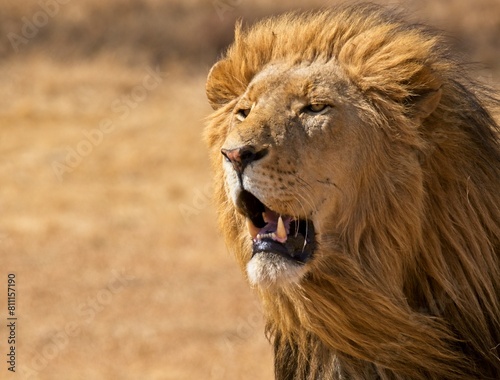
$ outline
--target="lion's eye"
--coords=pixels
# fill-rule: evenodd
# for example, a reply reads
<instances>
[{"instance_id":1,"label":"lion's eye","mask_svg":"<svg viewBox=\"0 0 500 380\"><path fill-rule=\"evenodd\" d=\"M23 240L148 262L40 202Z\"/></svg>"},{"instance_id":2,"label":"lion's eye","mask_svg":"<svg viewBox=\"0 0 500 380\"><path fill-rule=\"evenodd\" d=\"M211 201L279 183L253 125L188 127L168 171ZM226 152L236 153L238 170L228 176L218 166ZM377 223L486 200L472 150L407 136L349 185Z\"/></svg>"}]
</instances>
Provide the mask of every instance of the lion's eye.
<instances>
[{"instance_id":1,"label":"lion's eye","mask_svg":"<svg viewBox=\"0 0 500 380\"><path fill-rule=\"evenodd\" d=\"M239 109L236 113L236 118L240 121L241 121L245 120L249 113L250 113L251 109Z\"/></svg>"},{"instance_id":2,"label":"lion's eye","mask_svg":"<svg viewBox=\"0 0 500 380\"><path fill-rule=\"evenodd\" d=\"M328 106L326 104L318 103L313 103L315 104L311 104L305 107L305 111L311 114L320 114L327 110Z\"/></svg>"}]
</instances>

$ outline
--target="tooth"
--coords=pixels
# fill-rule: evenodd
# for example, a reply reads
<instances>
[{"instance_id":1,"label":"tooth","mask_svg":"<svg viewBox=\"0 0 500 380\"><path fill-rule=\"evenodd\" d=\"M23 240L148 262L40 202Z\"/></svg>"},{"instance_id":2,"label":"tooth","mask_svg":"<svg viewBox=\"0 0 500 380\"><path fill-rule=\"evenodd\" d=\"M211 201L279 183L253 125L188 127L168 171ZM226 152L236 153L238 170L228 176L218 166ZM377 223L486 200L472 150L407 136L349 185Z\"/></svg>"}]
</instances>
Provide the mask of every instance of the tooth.
<instances>
[{"instance_id":1,"label":"tooth","mask_svg":"<svg viewBox=\"0 0 500 380\"><path fill-rule=\"evenodd\" d=\"M281 216L279 216L277 226L276 236L281 240L286 240L287 238L287 234L285 226Z\"/></svg>"},{"instance_id":2,"label":"tooth","mask_svg":"<svg viewBox=\"0 0 500 380\"><path fill-rule=\"evenodd\" d=\"M265 223L268 223L267 216L266 218L266 214L264 211L262 214L263 219Z\"/></svg>"},{"instance_id":3,"label":"tooth","mask_svg":"<svg viewBox=\"0 0 500 380\"><path fill-rule=\"evenodd\" d=\"M246 219L247 227L252 238L255 239L257 236L260 230L260 229L255 226L249 218Z\"/></svg>"}]
</instances>

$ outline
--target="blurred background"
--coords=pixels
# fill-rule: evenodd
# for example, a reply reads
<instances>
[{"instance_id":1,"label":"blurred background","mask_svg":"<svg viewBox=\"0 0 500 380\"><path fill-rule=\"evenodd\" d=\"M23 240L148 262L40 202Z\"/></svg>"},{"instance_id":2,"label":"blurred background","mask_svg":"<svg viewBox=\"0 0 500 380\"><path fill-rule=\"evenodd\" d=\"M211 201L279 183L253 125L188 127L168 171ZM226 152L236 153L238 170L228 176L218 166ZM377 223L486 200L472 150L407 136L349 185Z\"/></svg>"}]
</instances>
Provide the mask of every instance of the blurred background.
<instances>
[{"instance_id":1,"label":"blurred background","mask_svg":"<svg viewBox=\"0 0 500 380\"><path fill-rule=\"evenodd\" d=\"M206 149L201 139L204 119L211 111L204 96L204 82L209 69L232 38L235 20L242 18L246 24L264 16L306 6L301 1L265 0L85 0L0 0L0 358L0 378L42 379L272 379L272 351L264 336L261 309L215 228L215 211L210 199L211 181ZM474 62L483 63L472 75L491 84L500 82L500 0L425 0L398 2L412 19L433 25L452 37L452 42ZM7 274L16 274L17 299L16 374L7 371ZM310 0L307 7L327 6L331 1Z\"/></svg>"}]
</instances>

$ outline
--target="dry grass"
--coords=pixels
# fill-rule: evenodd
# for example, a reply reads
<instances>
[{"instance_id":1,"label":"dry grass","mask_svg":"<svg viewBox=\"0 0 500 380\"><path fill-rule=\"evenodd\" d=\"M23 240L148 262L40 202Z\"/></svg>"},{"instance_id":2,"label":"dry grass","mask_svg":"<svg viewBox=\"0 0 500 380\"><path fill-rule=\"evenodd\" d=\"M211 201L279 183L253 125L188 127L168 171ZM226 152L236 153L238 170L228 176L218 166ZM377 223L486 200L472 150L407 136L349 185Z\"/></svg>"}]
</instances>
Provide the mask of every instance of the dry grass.
<instances>
[{"instance_id":1,"label":"dry grass","mask_svg":"<svg viewBox=\"0 0 500 380\"><path fill-rule=\"evenodd\" d=\"M214 213L207 196L211 177L204 167L205 151L200 139L203 118L209 110L204 99L202 74L186 77L172 70L166 72L160 84L123 120L109 108L114 100L127 95L148 76L147 67L130 69L104 60L69 67L39 58L30 62L15 62L15 74L5 91L0 146L2 152L0 201L2 242L2 279L11 271L17 273L19 285L19 352L19 365L41 370L40 379L118 378L179 379L205 378L213 371L225 370L226 378L240 378L243 372L269 374L270 360L263 337L260 315L246 286L216 233L214 226ZM55 161L65 164L68 148L77 150L81 141L89 140L83 132L97 129L103 118L113 118L115 126L72 171L65 172L60 181L52 166ZM65 330L70 322L78 324L81 330L72 337ZM252 359L237 363L236 352ZM113 279L117 270L124 277L124 284Z\"/></svg>"},{"instance_id":2,"label":"dry grass","mask_svg":"<svg viewBox=\"0 0 500 380\"><path fill-rule=\"evenodd\" d=\"M229 38L234 18L242 16L250 19L286 8L283 1L269 9L269 1L241 1L220 20L211 1L94 1L69 2L16 54L6 38L0 45L0 150L2 157L0 164L0 290L4 295L7 273L16 272L18 281L18 370L33 369L32 376L16 373L18 379L272 379L272 353L263 335L263 325L259 308L215 228L215 214L208 197L210 182L205 149L200 137L204 118L210 111L204 96L204 80L208 68ZM500 5L496 0L470 2L428 0L411 6L418 17L459 35L474 58L491 66L492 79L499 78ZM22 17L32 17L39 9L38 2L20 5L15 1L1 0L0 34L19 30ZM110 120L113 130L102 134L102 141L85 143L104 120ZM67 163L68 152L85 147L91 149L72 167ZM150 90L139 90L157 64L163 74L161 81L149 82ZM0 328L0 354L5 355L6 328ZM0 316L6 319L5 296L0 299ZM124 109L124 97L142 98ZM54 163L69 165L63 174L54 170ZM0 379L8 376L5 361L0 367Z\"/></svg>"}]
</instances>

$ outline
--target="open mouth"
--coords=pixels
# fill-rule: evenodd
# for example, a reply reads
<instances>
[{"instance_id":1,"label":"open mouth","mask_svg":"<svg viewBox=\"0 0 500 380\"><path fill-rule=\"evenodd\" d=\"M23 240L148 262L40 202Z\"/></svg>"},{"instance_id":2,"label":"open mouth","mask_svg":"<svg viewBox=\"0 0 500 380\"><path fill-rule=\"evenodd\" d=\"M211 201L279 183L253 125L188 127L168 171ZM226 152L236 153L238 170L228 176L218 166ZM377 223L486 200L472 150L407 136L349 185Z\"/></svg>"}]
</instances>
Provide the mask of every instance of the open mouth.
<instances>
[{"instance_id":1,"label":"open mouth","mask_svg":"<svg viewBox=\"0 0 500 380\"><path fill-rule=\"evenodd\" d=\"M282 215L268 208L250 192L243 190L239 196L237 202L237 206L240 212L246 216L248 229L253 241L253 256L258 253L273 253L293 261L300 263L306 263L312 256L315 249L315 233L313 224L310 220L299 219L286 215Z\"/></svg>"}]
</instances>

